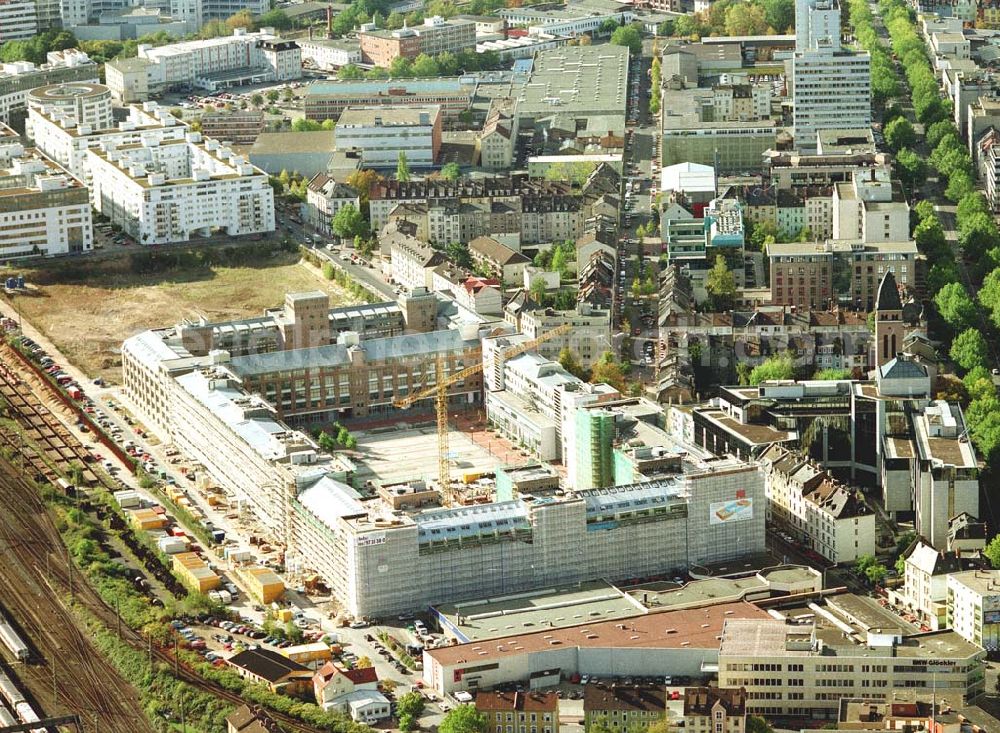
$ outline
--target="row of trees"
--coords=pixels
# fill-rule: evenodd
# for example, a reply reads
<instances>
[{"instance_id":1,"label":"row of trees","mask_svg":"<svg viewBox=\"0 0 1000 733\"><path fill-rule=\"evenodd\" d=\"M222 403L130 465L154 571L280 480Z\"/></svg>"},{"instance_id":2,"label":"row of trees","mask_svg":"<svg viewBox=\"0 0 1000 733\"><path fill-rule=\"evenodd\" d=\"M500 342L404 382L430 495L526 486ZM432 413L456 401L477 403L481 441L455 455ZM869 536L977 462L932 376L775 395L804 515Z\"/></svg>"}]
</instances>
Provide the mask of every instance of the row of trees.
<instances>
[{"instance_id":1,"label":"row of trees","mask_svg":"<svg viewBox=\"0 0 1000 733\"><path fill-rule=\"evenodd\" d=\"M651 67L650 75L651 79L650 87L651 91L648 110L651 116L658 115L660 111L661 85L661 81L662 75L660 57L655 55Z\"/></svg>"},{"instance_id":2,"label":"row of trees","mask_svg":"<svg viewBox=\"0 0 1000 733\"><path fill-rule=\"evenodd\" d=\"M346 65L338 71L338 78L342 80L403 78L430 78L442 76L454 76L462 72L488 71L500 68L503 62L495 52L477 53L473 51L460 51L456 53L446 52L432 56L423 53L414 58L396 57L388 69L376 67L366 71L353 64Z\"/></svg>"},{"instance_id":3,"label":"row of trees","mask_svg":"<svg viewBox=\"0 0 1000 733\"><path fill-rule=\"evenodd\" d=\"M850 0L848 7L849 11L849 19L855 31L855 37L859 45L869 52L871 61L870 67L873 104L880 109L889 100L899 96L900 88L891 57L875 32L873 15L866 0Z\"/></svg>"},{"instance_id":4,"label":"row of trees","mask_svg":"<svg viewBox=\"0 0 1000 733\"><path fill-rule=\"evenodd\" d=\"M707 11L681 16L662 25L659 30L661 35L695 37L728 35L732 36L774 34L793 31L795 18L793 0L753 0L749 3L738 0L720 0L713 3Z\"/></svg>"},{"instance_id":5,"label":"row of trees","mask_svg":"<svg viewBox=\"0 0 1000 733\"><path fill-rule=\"evenodd\" d=\"M942 99L925 47L916 30L911 13L902 0L880 0L880 9L890 35L892 49L900 61L910 87L915 115L925 128L925 141L931 149L929 164L947 184L943 195L957 204L956 218L960 247L967 261L974 262L979 273L989 268L977 300L995 326L1000 326L1000 234L984 196L975 190L972 160L952 120L951 103ZM979 327L979 311L973 297L959 281L959 272L939 219L931 203L921 199L914 208L916 223L913 237L929 263L928 289L945 329L945 341L950 340L949 356L964 375L962 382L970 401L965 411L966 422L973 441L982 457L990 463L1000 457L1000 401L988 370L989 354L986 340ZM907 169L902 156L917 139L909 126L894 120L886 127L887 142L897 150L897 169L901 174Z\"/></svg>"}]
</instances>

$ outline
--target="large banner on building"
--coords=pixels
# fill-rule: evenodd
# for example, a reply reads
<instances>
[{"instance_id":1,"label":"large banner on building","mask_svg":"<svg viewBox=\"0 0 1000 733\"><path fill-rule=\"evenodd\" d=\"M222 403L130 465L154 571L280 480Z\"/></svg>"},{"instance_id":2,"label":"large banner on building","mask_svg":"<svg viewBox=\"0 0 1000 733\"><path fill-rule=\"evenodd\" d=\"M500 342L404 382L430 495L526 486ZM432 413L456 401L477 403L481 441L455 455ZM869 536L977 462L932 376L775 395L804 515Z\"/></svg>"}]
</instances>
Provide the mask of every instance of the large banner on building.
<instances>
[{"instance_id":1,"label":"large banner on building","mask_svg":"<svg viewBox=\"0 0 1000 733\"><path fill-rule=\"evenodd\" d=\"M739 491L736 499L728 501L710 503L710 525L717 525L731 522L751 520L753 516L752 499L741 495L745 492Z\"/></svg>"}]
</instances>

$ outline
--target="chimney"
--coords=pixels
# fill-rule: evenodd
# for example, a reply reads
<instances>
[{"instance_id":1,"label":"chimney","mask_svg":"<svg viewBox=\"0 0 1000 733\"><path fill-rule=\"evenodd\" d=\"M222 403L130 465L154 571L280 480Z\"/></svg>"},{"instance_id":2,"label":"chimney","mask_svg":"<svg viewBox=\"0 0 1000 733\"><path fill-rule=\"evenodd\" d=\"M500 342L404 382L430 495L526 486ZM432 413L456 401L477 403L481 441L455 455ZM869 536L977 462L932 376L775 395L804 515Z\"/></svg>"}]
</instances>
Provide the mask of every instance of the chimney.
<instances>
[{"instance_id":1,"label":"chimney","mask_svg":"<svg viewBox=\"0 0 1000 733\"><path fill-rule=\"evenodd\" d=\"M518 710L519 694L519 692L515 690L513 708L516 712Z\"/></svg>"}]
</instances>

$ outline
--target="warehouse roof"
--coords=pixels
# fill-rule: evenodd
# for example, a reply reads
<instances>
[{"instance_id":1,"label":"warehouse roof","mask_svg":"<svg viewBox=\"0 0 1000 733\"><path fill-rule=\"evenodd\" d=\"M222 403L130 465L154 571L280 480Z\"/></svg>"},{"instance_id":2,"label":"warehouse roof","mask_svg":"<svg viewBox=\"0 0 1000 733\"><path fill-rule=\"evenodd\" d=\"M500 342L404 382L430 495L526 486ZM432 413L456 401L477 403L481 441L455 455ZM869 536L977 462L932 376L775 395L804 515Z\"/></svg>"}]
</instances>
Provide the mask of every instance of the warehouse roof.
<instances>
[{"instance_id":1,"label":"warehouse roof","mask_svg":"<svg viewBox=\"0 0 1000 733\"><path fill-rule=\"evenodd\" d=\"M416 107L393 107L389 106L373 107L348 107L341 115L336 126L340 129L358 126L397 126L430 125L440 116L441 108L438 104Z\"/></svg>"},{"instance_id":2,"label":"warehouse roof","mask_svg":"<svg viewBox=\"0 0 1000 733\"><path fill-rule=\"evenodd\" d=\"M331 344L324 346L248 355L233 358L229 365L234 374L242 378L281 371L344 365L350 362L349 346L341 344ZM453 353L473 346L476 340L465 342L458 331L449 329L426 333L408 334L379 339L366 340L356 347L363 352L366 361L373 362L440 353Z\"/></svg>"},{"instance_id":3,"label":"warehouse roof","mask_svg":"<svg viewBox=\"0 0 1000 733\"><path fill-rule=\"evenodd\" d=\"M449 633L462 642L498 638L522 631L530 631L541 628L562 628L586 622L630 617L642 612L642 608L621 591L605 581L592 581L505 597L438 605L434 609Z\"/></svg>"},{"instance_id":4,"label":"warehouse roof","mask_svg":"<svg viewBox=\"0 0 1000 733\"><path fill-rule=\"evenodd\" d=\"M355 96L360 95L379 96L389 94L391 90L399 90L412 94L437 94L469 92L476 84L461 80L468 77L461 78L429 79L402 79L371 81L325 81L310 83L305 89L305 96Z\"/></svg>"},{"instance_id":5,"label":"warehouse roof","mask_svg":"<svg viewBox=\"0 0 1000 733\"><path fill-rule=\"evenodd\" d=\"M276 652L259 646L259 648L240 652L227 659L230 665L243 669L255 676L271 683L279 682L290 675L296 673L309 672L308 668L303 665L291 660Z\"/></svg>"},{"instance_id":6,"label":"warehouse roof","mask_svg":"<svg viewBox=\"0 0 1000 733\"><path fill-rule=\"evenodd\" d=\"M331 153L336 147L335 135L333 131L323 130L319 131L295 132L264 132L259 135L250 150L250 155L276 155L306 153Z\"/></svg>"},{"instance_id":7,"label":"warehouse roof","mask_svg":"<svg viewBox=\"0 0 1000 733\"><path fill-rule=\"evenodd\" d=\"M766 612L751 604L742 602L720 604L699 608L645 614L622 620L613 620L567 627L560 629L547 629L527 634L517 634L485 642L474 642L425 651L444 667L465 664L476 665L528 653L535 653L572 647L603 648L717 649L719 644L718 638L727 619L770 619Z\"/></svg>"}]
</instances>

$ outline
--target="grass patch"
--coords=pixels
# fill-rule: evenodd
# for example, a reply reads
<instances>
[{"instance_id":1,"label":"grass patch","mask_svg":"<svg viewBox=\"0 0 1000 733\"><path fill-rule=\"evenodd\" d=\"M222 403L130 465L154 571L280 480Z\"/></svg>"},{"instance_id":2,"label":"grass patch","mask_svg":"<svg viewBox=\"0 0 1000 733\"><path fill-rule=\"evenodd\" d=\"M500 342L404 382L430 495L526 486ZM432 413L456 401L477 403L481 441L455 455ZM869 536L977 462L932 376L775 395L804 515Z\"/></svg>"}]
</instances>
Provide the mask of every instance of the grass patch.
<instances>
[{"instance_id":1,"label":"grass patch","mask_svg":"<svg viewBox=\"0 0 1000 733\"><path fill-rule=\"evenodd\" d=\"M123 339L149 328L171 326L185 319L221 320L260 315L264 309L282 305L286 292L321 290L331 294L331 306L357 303L359 299L340 284L326 280L299 263L298 250L277 244L269 244L252 247L203 250L136 251L119 259L83 259L47 261L34 268L16 267L8 271L24 273L30 292L16 297L16 305L23 317L50 339L66 357L92 377L100 375L109 381L121 383L120 352Z\"/></svg>"}]
</instances>

